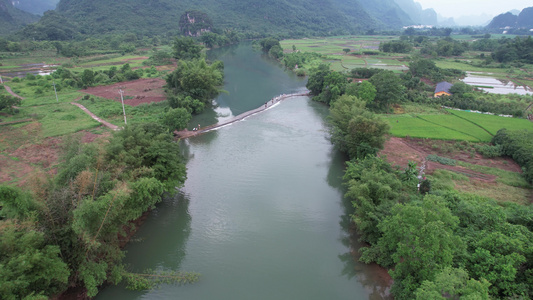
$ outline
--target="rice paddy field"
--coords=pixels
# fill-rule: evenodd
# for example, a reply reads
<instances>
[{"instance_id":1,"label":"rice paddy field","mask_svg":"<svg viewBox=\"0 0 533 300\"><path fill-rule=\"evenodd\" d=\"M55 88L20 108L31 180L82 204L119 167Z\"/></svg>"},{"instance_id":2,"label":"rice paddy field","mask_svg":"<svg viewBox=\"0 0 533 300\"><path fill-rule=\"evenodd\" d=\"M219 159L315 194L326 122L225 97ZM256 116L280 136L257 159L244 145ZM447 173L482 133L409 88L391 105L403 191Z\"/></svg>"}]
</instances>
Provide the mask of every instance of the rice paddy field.
<instances>
[{"instance_id":1,"label":"rice paddy field","mask_svg":"<svg viewBox=\"0 0 533 300\"><path fill-rule=\"evenodd\" d=\"M511 130L533 130L533 123L525 119L509 118L463 111L447 110L447 114L419 114L383 115L384 118L388 120L391 127L391 135L398 137L427 138L432 139L452 140L476 142L489 142L499 129L504 128Z\"/></svg>"},{"instance_id":2,"label":"rice paddy field","mask_svg":"<svg viewBox=\"0 0 533 300\"><path fill-rule=\"evenodd\" d=\"M293 44L297 51L318 53L324 55L326 61L331 63L331 69L337 71L349 70L355 68L371 67L391 70L399 72L407 69L406 62L403 61L403 54L378 53L379 43L397 39L397 37L387 36L337 36L337 37L302 39L294 39L284 40L279 43L286 52L292 51ZM372 55L364 54L363 51L367 51L376 52L376 55ZM347 55L342 49L350 49Z\"/></svg>"}]
</instances>

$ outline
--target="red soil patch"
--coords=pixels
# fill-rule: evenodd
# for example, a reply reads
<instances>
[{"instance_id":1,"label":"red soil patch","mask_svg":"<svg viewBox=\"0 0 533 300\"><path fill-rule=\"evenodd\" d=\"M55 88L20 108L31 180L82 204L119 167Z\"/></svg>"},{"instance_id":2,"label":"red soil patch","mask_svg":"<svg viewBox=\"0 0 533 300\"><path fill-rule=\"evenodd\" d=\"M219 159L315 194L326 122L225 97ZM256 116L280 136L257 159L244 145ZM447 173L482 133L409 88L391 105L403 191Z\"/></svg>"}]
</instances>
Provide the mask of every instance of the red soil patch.
<instances>
[{"instance_id":1,"label":"red soil patch","mask_svg":"<svg viewBox=\"0 0 533 300\"><path fill-rule=\"evenodd\" d=\"M58 162L62 149L63 139L59 137L52 137L43 139L35 138L22 141L14 139L14 136L18 136L24 139L27 137L36 137L39 135L40 127L38 123L33 123L18 129L6 129L0 133L0 144L5 143L12 146L4 150L5 155L0 155L0 183L9 182L18 179L17 186L24 186L30 178L35 172L44 172L50 174L55 174L58 170L54 167ZM105 138L109 136L109 133L99 135L86 131L79 133L82 143L90 143L99 138ZM27 131L27 134L22 133Z\"/></svg>"},{"instance_id":2,"label":"red soil patch","mask_svg":"<svg viewBox=\"0 0 533 300\"><path fill-rule=\"evenodd\" d=\"M419 167L423 164L427 155L434 154L473 164L496 168L514 172L521 173L521 167L512 160L513 159L500 157L494 158L485 158L476 153L472 158L469 153L462 151L457 151L450 153L442 154L441 149L447 144L456 142L444 141L431 141L420 139L406 139L391 137L385 144L384 148L379 155L386 155L389 162L402 168L407 167L409 161L415 161ZM497 176L479 173L460 166L449 166L427 160L426 165L425 173L430 174L437 169L446 169L467 175L471 178L481 181L490 182L494 182Z\"/></svg>"},{"instance_id":3,"label":"red soil patch","mask_svg":"<svg viewBox=\"0 0 533 300\"><path fill-rule=\"evenodd\" d=\"M53 163L57 161L59 156L61 140L60 138L47 138L40 143L36 144L23 145L10 154L18 158L22 161L27 162L32 164L36 164L40 165L44 168L50 167Z\"/></svg>"},{"instance_id":4,"label":"red soil patch","mask_svg":"<svg viewBox=\"0 0 533 300\"><path fill-rule=\"evenodd\" d=\"M393 165L399 166L403 168L407 167L409 161L414 161L420 166L428 154L422 149L413 146L406 142L406 140L401 138L391 137L385 144L384 149L380 153L380 155L386 155L389 162Z\"/></svg>"},{"instance_id":5,"label":"red soil patch","mask_svg":"<svg viewBox=\"0 0 533 300\"><path fill-rule=\"evenodd\" d=\"M165 80L158 78L148 78L144 79L140 79L132 81L118 83L113 85L93 87L83 90L81 92L121 102L119 91L121 88L124 92L124 103L131 106L136 106L144 103L159 102L166 100L163 87L166 83Z\"/></svg>"}]
</instances>

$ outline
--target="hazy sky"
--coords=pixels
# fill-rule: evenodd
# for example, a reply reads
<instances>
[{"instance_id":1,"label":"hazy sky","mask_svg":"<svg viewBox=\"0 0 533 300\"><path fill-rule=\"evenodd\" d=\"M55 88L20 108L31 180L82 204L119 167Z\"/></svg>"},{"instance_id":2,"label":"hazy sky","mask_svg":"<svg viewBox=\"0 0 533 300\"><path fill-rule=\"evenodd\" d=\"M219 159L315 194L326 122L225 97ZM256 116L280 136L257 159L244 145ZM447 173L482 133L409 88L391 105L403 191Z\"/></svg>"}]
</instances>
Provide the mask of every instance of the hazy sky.
<instances>
[{"instance_id":1,"label":"hazy sky","mask_svg":"<svg viewBox=\"0 0 533 300\"><path fill-rule=\"evenodd\" d=\"M422 5L423 9L432 8L438 13L446 17L455 17L463 15L479 15L485 13L489 15L495 16L513 9L521 10L524 8L533 6L533 0L508 0L504 1L498 0L414 0Z\"/></svg>"}]
</instances>

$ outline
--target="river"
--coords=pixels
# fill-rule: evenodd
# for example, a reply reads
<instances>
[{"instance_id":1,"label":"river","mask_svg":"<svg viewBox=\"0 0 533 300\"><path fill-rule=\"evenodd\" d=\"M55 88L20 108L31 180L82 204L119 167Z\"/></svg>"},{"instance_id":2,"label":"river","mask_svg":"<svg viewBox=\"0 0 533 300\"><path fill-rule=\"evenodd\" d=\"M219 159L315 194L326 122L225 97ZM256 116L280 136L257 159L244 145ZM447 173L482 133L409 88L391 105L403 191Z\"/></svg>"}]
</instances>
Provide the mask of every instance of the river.
<instances>
[{"instance_id":1,"label":"river","mask_svg":"<svg viewBox=\"0 0 533 300\"><path fill-rule=\"evenodd\" d=\"M110 286L101 291L97 299L318 299L382 299L388 290L382 271L375 266L358 263L355 258L359 245L351 232L349 219L350 203L343 198L342 176L344 157L332 148L324 121L329 108L304 96L287 99L260 113L228 126L181 142L184 155L187 159L188 177L184 186L175 197L166 199L154 209L127 247L126 261L132 271L141 272L146 269L195 271L202 274L198 283L183 286L165 285L150 291L130 291L121 286ZM218 108L194 120L207 125L259 106L275 95L304 90L305 81L284 71L274 62L252 50L249 43L211 52L225 63L226 83L225 88L229 93L217 98Z\"/></svg>"}]
</instances>

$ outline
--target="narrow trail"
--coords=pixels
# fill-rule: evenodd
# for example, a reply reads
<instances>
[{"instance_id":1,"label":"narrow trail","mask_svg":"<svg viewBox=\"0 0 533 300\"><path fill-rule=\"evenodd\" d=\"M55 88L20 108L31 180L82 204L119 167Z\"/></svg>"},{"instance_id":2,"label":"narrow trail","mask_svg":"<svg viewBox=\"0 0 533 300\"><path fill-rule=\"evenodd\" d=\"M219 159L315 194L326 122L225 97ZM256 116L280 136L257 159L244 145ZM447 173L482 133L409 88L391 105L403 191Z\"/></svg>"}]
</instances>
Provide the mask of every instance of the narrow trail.
<instances>
[{"instance_id":1,"label":"narrow trail","mask_svg":"<svg viewBox=\"0 0 533 300\"><path fill-rule=\"evenodd\" d=\"M308 96L310 92L301 92L303 93L284 94L276 97L270 100L264 105L236 116L226 121L207 126L199 130L191 131L186 129L181 131L174 131L174 133L177 137L181 139L185 139L205 133L222 127L242 120L250 116L260 112L266 110L271 107L275 104L284 100L291 97L304 96Z\"/></svg>"},{"instance_id":2,"label":"narrow trail","mask_svg":"<svg viewBox=\"0 0 533 300\"><path fill-rule=\"evenodd\" d=\"M306 92L289 94L284 94L276 97L270 100L263 105L255 109L248 111L237 116L229 120L211 125L195 131L190 131L186 129L181 131L174 131L174 133L178 138L185 139L190 137L199 135L207 132L244 119L249 116L253 115L257 113L265 110L274 105L274 104L291 97L302 96L308 96L310 92ZM122 128L101 119L81 104L76 102L81 98L79 98L69 103L76 106L77 106L90 116L95 120L105 126L111 129L116 131ZM6 91L15 97L22 99L25 99L15 93L7 85L3 85Z\"/></svg>"},{"instance_id":3,"label":"narrow trail","mask_svg":"<svg viewBox=\"0 0 533 300\"><path fill-rule=\"evenodd\" d=\"M20 99L24 99L24 98L17 94L12 91L10 87L4 84L3 87L4 85L5 90L13 96L18 98Z\"/></svg>"},{"instance_id":4,"label":"narrow trail","mask_svg":"<svg viewBox=\"0 0 533 300\"><path fill-rule=\"evenodd\" d=\"M87 108L80 104L76 102L69 103L78 107L93 118L93 119L97 121L103 125L115 131L120 129L122 128L118 126L110 123L101 119L94 114L95 113L90 112ZM75 100L75 101L79 100L79 98Z\"/></svg>"},{"instance_id":5,"label":"narrow trail","mask_svg":"<svg viewBox=\"0 0 533 300\"><path fill-rule=\"evenodd\" d=\"M76 102L75 101L78 101L80 98L74 100L74 102L71 102L71 104L77 106L89 115L95 120L102 124L103 125L113 130L118 130L121 128L118 126L110 123L101 119L87 109L87 108L80 104ZM4 84L4 87L8 93L9 93L13 96L23 100L24 98L19 95L18 95L12 91L10 87ZM14 107L17 108L19 107ZM20 122L22 121L17 121Z\"/></svg>"}]
</instances>

